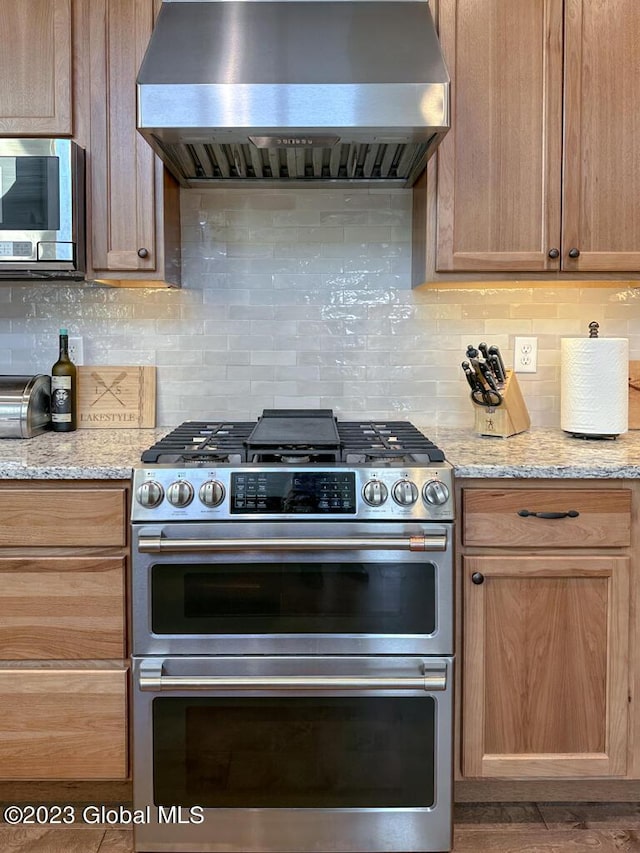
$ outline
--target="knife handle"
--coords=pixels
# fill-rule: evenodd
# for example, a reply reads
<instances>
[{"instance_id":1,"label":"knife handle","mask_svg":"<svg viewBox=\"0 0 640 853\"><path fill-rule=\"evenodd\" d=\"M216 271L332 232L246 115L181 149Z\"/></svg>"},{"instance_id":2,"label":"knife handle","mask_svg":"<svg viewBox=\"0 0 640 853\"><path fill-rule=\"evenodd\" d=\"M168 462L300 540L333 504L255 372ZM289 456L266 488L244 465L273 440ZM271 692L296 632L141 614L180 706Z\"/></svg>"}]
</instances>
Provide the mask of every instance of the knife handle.
<instances>
[{"instance_id":1,"label":"knife handle","mask_svg":"<svg viewBox=\"0 0 640 853\"><path fill-rule=\"evenodd\" d=\"M476 387L476 382L475 375L471 369L470 365L468 361L463 361L461 365L468 383L473 392Z\"/></svg>"},{"instance_id":2,"label":"knife handle","mask_svg":"<svg viewBox=\"0 0 640 853\"><path fill-rule=\"evenodd\" d=\"M478 344L478 349L481 353L485 360L485 361L489 361L488 349L487 345L484 341Z\"/></svg>"},{"instance_id":3,"label":"knife handle","mask_svg":"<svg viewBox=\"0 0 640 853\"><path fill-rule=\"evenodd\" d=\"M503 379L502 380L504 383L506 380L506 369L500 351L498 347L493 344L488 350L489 354L493 356L497 361L498 366L499 364L499 369L502 374Z\"/></svg>"},{"instance_id":4,"label":"knife handle","mask_svg":"<svg viewBox=\"0 0 640 853\"><path fill-rule=\"evenodd\" d=\"M492 369L495 376L499 385L503 386L506 381L506 377L503 372L498 359L495 355L490 354L488 357L488 363Z\"/></svg>"},{"instance_id":5,"label":"knife handle","mask_svg":"<svg viewBox=\"0 0 640 853\"><path fill-rule=\"evenodd\" d=\"M488 389L489 387L487 382L485 378L478 359L472 356L471 361L471 369L474 373L474 377L478 386L482 389Z\"/></svg>"},{"instance_id":6,"label":"knife handle","mask_svg":"<svg viewBox=\"0 0 640 853\"><path fill-rule=\"evenodd\" d=\"M493 374L487 364L478 360L478 366L486 383L492 391L497 391L498 389L497 384Z\"/></svg>"}]
</instances>

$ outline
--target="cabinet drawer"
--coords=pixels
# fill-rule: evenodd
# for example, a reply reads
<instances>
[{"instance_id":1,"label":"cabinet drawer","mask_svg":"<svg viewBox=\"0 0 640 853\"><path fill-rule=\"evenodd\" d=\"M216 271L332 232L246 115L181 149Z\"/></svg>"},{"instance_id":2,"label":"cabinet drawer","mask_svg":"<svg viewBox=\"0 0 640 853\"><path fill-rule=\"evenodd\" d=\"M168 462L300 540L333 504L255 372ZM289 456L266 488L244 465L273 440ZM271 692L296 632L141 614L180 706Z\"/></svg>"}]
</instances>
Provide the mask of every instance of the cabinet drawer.
<instances>
[{"instance_id":1,"label":"cabinet drawer","mask_svg":"<svg viewBox=\"0 0 640 853\"><path fill-rule=\"evenodd\" d=\"M58 489L40 489L32 488L0 490L0 546L124 546L126 542L126 489L94 489L65 487Z\"/></svg>"},{"instance_id":2,"label":"cabinet drawer","mask_svg":"<svg viewBox=\"0 0 640 853\"><path fill-rule=\"evenodd\" d=\"M631 509L631 491L624 489L598 490L574 489L527 488L523 489L463 489L463 543L468 546L523 547L624 547L630 545ZM524 510L533 513L565 513L571 510L580 513L575 517L546 518L532 515L524 517L518 513Z\"/></svg>"},{"instance_id":3,"label":"cabinet drawer","mask_svg":"<svg viewBox=\"0 0 640 853\"><path fill-rule=\"evenodd\" d=\"M0 659L9 660L40 659L111 659L124 657L124 557L88 557L8 558L0 557Z\"/></svg>"},{"instance_id":4,"label":"cabinet drawer","mask_svg":"<svg viewBox=\"0 0 640 853\"><path fill-rule=\"evenodd\" d=\"M126 669L101 670L47 669L0 669L0 712L2 719L0 730L0 779L55 780L123 779L127 777Z\"/></svg>"}]
</instances>

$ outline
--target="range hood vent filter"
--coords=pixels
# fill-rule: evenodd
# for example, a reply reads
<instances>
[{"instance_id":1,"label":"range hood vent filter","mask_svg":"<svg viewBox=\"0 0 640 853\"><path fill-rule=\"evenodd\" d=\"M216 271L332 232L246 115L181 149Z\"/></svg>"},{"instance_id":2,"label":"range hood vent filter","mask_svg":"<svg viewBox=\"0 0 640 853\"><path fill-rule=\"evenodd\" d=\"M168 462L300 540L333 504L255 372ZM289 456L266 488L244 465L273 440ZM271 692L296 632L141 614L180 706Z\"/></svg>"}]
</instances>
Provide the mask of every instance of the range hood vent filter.
<instances>
[{"instance_id":1,"label":"range hood vent filter","mask_svg":"<svg viewBox=\"0 0 640 853\"><path fill-rule=\"evenodd\" d=\"M370 144L335 144L329 148L306 146L290 146L259 148L252 143L220 144L193 143L189 144L168 144L156 138L156 145L164 154L163 159L173 166L172 171L179 172L191 187L208 186L213 180L226 182L254 180L299 181L306 183L317 181L399 181L403 184L414 182L426 165L429 148L429 143L401 144L388 143Z\"/></svg>"}]
</instances>

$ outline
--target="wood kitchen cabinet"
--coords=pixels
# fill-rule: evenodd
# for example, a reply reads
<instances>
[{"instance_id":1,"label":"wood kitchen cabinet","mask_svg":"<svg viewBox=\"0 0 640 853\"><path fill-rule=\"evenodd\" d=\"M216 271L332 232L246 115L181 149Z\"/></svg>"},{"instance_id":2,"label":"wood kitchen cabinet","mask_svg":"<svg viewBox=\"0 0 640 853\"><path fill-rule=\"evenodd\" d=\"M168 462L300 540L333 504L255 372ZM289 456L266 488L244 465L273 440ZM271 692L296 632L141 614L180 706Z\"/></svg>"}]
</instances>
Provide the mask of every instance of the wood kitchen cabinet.
<instances>
[{"instance_id":1,"label":"wood kitchen cabinet","mask_svg":"<svg viewBox=\"0 0 640 853\"><path fill-rule=\"evenodd\" d=\"M0 0L0 136L69 136L73 133L72 120L72 17L71 0Z\"/></svg>"},{"instance_id":2,"label":"wood kitchen cabinet","mask_svg":"<svg viewBox=\"0 0 640 853\"><path fill-rule=\"evenodd\" d=\"M452 128L438 150L436 270L451 271L610 273L640 272L640 204L640 173L636 141L640 130L640 4L635 0L610 0L604 4L580 0L486 0L480 9L475 0L439 0L439 34L452 79Z\"/></svg>"},{"instance_id":3,"label":"wood kitchen cabinet","mask_svg":"<svg viewBox=\"0 0 640 853\"><path fill-rule=\"evenodd\" d=\"M126 729L126 685L127 671L123 668L98 667L84 668L59 665L55 668L11 667L0 665L0 779L47 780L80 780L125 778L127 773Z\"/></svg>"},{"instance_id":4,"label":"wood kitchen cabinet","mask_svg":"<svg viewBox=\"0 0 640 853\"><path fill-rule=\"evenodd\" d=\"M462 778L529 780L550 779L624 778L633 776L630 707L633 673L630 663L630 632L636 586L632 578L631 489L618 485L567 487L555 483L533 484L526 482L521 487L465 483L460 490L462 522L459 569L462 606L462 713L461 762Z\"/></svg>"},{"instance_id":5,"label":"wood kitchen cabinet","mask_svg":"<svg viewBox=\"0 0 640 853\"><path fill-rule=\"evenodd\" d=\"M78 96L83 100L88 120L86 129L88 156L88 262L87 278L131 285L180 284L180 220L179 187L136 129L136 76L147 46L160 0L77 0L77 23L87 34L87 40L79 64Z\"/></svg>"},{"instance_id":6,"label":"wood kitchen cabinet","mask_svg":"<svg viewBox=\"0 0 640 853\"><path fill-rule=\"evenodd\" d=\"M126 605L128 482L7 481L0 486L0 667L0 780L123 780L128 778Z\"/></svg>"}]
</instances>

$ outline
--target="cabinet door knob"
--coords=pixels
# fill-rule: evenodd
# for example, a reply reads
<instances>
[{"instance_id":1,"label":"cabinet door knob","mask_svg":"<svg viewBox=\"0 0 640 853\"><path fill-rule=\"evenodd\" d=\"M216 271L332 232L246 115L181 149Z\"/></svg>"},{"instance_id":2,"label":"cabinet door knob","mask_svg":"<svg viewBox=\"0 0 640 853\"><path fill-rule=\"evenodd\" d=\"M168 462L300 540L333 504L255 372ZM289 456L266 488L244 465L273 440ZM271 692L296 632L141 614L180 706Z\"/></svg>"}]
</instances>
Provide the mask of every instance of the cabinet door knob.
<instances>
[{"instance_id":1,"label":"cabinet door knob","mask_svg":"<svg viewBox=\"0 0 640 853\"><path fill-rule=\"evenodd\" d=\"M568 253L569 257L573 259L574 259L578 258L580 254L580 250L577 248L571 248Z\"/></svg>"},{"instance_id":2,"label":"cabinet door knob","mask_svg":"<svg viewBox=\"0 0 640 853\"><path fill-rule=\"evenodd\" d=\"M479 585L483 583L484 581L484 576L482 573L478 572L474 572L471 577L471 579L474 584Z\"/></svg>"},{"instance_id":3,"label":"cabinet door knob","mask_svg":"<svg viewBox=\"0 0 640 853\"><path fill-rule=\"evenodd\" d=\"M147 258L149 255L149 251L145 248L142 248L138 249L137 254L140 258Z\"/></svg>"},{"instance_id":4,"label":"cabinet door knob","mask_svg":"<svg viewBox=\"0 0 640 853\"><path fill-rule=\"evenodd\" d=\"M558 258L560 254L559 249L555 248L551 248L548 253L548 257L552 259L556 259Z\"/></svg>"}]
</instances>

